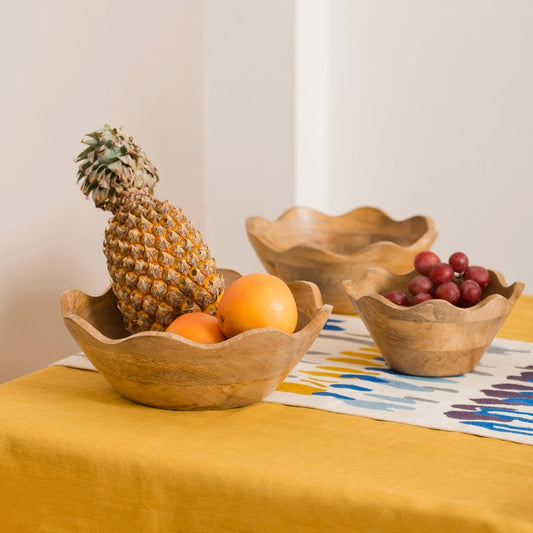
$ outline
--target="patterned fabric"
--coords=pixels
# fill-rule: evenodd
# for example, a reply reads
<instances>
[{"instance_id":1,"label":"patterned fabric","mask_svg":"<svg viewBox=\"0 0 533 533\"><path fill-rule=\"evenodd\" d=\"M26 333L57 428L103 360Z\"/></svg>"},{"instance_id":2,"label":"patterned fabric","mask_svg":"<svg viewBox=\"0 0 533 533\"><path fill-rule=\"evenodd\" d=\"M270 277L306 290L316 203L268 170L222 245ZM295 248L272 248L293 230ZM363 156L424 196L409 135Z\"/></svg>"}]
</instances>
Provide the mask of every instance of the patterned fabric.
<instances>
[{"instance_id":1,"label":"patterned fabric","mask_svg":"<svg viewBox=\"0 0 533 533\"><path fill-rule=\"evenodd\" d=\"M265 401L301 406L427 427L468 433L533 444L533 344L496 338L474 371L464 375L442 378L408 376L389 369L360 319L352 316L332 315L325 327L309 351L275 392L268 396Z\"/></svg>"},{"instance_id":2,"label":"patterned fabric","mask_svg":"<svg viewBox=\"0 0 533 533\"><path fill-rule=\"evenodd\" d=\"M389 369L361 320L355 316L332 315L311 348L276 391L263 401L312 408L438 429L469 433L533 445L533 343L496 338L474 371L464 375L442 378L408 376ZM97 370L83 354L77 354L53 363L88 370Z\"/></svg>"}]
</instances>

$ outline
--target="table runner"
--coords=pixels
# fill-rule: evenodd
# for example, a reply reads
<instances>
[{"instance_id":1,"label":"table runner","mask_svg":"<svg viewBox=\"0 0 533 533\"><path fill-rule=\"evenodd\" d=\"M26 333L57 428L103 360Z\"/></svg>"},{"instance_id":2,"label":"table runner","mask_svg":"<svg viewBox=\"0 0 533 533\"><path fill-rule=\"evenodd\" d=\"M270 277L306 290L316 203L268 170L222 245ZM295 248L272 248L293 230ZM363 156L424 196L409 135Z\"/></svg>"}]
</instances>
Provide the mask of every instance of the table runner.
<instances>
[{"instance_id":1,"label":"table runner","mask_svg":"<svg viewBox=\"0 0 533 533\"><path fill-rule=\"evenodd\" d=\"M496 338L491 345L474 371L465 375L442 378L433 378L410 376L395 372L388 367L361 320L354 316L333 314L310 349L278 388L263 401L318 409L438 429L498 438L533 445L533 343ZM90 370L96 370L83 354L77 354L53 363Z\"/></svg>"}]
</instances>

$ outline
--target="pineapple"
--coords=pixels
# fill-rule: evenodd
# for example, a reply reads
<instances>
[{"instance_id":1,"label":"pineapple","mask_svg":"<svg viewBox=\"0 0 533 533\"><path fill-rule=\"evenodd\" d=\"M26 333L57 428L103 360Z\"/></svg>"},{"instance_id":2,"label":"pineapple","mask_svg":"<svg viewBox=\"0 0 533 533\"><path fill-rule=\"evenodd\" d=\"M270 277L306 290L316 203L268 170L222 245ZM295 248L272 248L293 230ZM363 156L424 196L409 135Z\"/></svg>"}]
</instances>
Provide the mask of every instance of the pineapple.
<instances>
[{"instance_id":1,"label":"pineapple","mask_svg":"<svg viewBox=\"0 0 533 533\"><path fill-rule=\"evenodd\" d=\"M202 236L182 210L153 196L154 185L159 181L156 169L133 139L121 130L105 125L103 129L89 134L81 141L88 146L76 159L79 164L78 181L85 196L91 196L96 206L112 213L105 235L103 247L114 293L127 330L132 333L150 330L164 330L178 316L187 312L200 311L214 314L218 297L224 291L224 282Z\"/></svg>"}]
</instances>

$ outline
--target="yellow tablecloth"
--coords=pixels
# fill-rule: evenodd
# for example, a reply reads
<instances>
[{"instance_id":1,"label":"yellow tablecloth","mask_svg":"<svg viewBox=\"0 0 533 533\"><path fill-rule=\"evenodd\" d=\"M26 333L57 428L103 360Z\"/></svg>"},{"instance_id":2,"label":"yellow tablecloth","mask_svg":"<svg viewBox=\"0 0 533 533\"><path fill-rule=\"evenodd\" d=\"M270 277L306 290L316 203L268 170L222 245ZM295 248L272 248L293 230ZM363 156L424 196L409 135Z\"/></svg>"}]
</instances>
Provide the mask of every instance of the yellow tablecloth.
<instances>
[{"instance_id":1,"label":"yellow tablecloth","mask_svg":"<svg viewBox=\"0 0 533 533\"><path fill-rule=\"evenodd\" d=\"M54 366L0 386L0 531L11 532L254 532L397 532L533 532L533 447L506 441L265 402L234 410L198 412L172 412L136 405L122 398L97 373ZM522 296L499 335L533 342L533 296Z\"/></svg>"}]
</instances>

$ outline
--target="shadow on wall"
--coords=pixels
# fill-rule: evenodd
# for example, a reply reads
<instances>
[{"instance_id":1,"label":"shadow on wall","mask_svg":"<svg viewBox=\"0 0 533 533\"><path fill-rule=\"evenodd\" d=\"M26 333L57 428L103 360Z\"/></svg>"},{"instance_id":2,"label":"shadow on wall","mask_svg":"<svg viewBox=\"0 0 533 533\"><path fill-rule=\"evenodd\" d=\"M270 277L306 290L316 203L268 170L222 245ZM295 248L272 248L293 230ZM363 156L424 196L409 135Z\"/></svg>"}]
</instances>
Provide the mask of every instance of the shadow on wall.
<instances>
[{"instance_id":1,"label":"shadow on wall","mask_svg":"<svg viewBox=\"0 0 533 533\"><path fill-rule=\"evenodd\" d=\"M54 361L79 350L64 325L60 314L59 299L61 288L48 286L34 289L24 287L24 282L18 281L14 286L18 288L11 293L11 298L3 302L0 318L0 351L2 355L0 362L0 379L2 383L40 369L47 366Z\"/></svg>"},{"instance_id":2,"label":"shadow on wall","mask_svg":"<svg viewBox=\"0 0 533 533\"><path fill-rule=\"evenodd\" d=\"M53 269L54 263L47 263L51 266L47 270L39 269L39 279L35 280L35 273L28 271L19 272L13 276L10 290L0 308L0 384L43 368L57 360L80 351L64 324L60 312L60 295L63 291L79 287L64 286L71 283L68 275L62 275L62 271ZM30 285L27 280L33 280ZM102 287L102 291L107 287Z\"/></svg>"}]
</instances>

